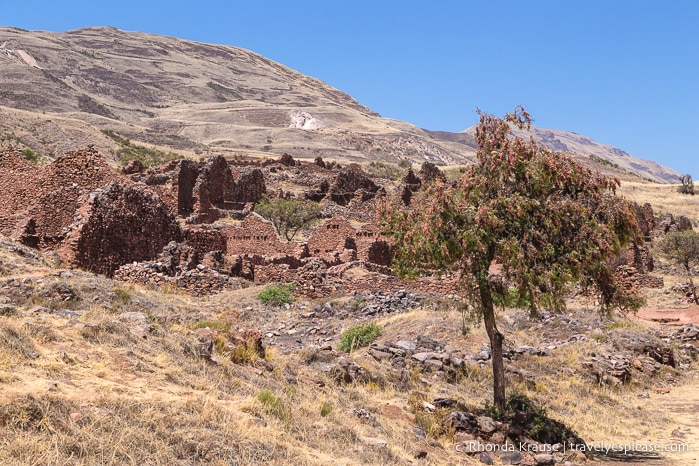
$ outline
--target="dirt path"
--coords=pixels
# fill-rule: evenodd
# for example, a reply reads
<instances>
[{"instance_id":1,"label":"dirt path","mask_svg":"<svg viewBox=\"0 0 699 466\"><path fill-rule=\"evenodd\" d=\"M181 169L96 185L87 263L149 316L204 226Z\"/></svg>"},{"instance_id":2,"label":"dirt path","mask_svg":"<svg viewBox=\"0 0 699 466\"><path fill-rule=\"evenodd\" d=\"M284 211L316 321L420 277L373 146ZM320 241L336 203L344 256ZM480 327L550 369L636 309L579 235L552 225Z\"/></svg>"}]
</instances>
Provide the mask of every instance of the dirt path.
<instances>
[{"instance_id":1,"label":"dirt path","mask_svg":"<svg viewBox=\"0 0 699 466\"><path fill-rule=\"evenodd\" d=\"M668 394L652 394L647 402L664 412L669 421L665 430L665 434L650 440L647 445L657 444L669 450L682 450L680 451L663 451L656 453L639 452L635 453L600 455L596 457L594 463L606 466L634 465L653 466L699 466L699 378L695 378L684 385L673 387ZM666 327L680 326L689 323L699 326L699 306L690 306L685 308L670 308L648 307L640 310L634 318L659 327Z\"/></svg>"},{"instance_id":2,"label":"dirt path","mask_svg":"<svg viewBox=\"0 0 699 466\"><path fill-rule=\"evenodd\" d=\"M642 320L655 323L663 323L669 325L681 325L689 323L699 325L699 306L686 307L688 308L666 308L648 307L640 309L637 314L637 317Z\"/></svg>"},{"instance_id":3,"label":"dirt path","mask_svg":"<svg viewBox=\"0 0 699 466\"><path fill-rule=\"evenodd\" d=\"M637 451L631 451L624 453L616 453L612 452L597 454L592 460L592 464L604 466L699 466L699 379L695 378L691 383L671 389L670 393L662 395L651 395L651 399L647 401L664 412L669 421L664 429L666 433L651 438L643 442L636 442L635 447ZM658 451L651 450L658 447Z\"/></svg>"},{"instance_id":4,"label":"dirt path","mask_svg":"<svg viewBox=\"0 0 699 466\"><path fill-rule=\"evenodd\" d=\"M669 418L673 421L669 435L665 438L658 439L660 444L673 445L685 445L689 447L689 451L677 452L669 452L665 454L668 459L672 460L678 465L699 465L699 379L695 378L692 383L672 389L670 393L656 398L657 403L666 410Z\"/></svg>"}]
</instances>

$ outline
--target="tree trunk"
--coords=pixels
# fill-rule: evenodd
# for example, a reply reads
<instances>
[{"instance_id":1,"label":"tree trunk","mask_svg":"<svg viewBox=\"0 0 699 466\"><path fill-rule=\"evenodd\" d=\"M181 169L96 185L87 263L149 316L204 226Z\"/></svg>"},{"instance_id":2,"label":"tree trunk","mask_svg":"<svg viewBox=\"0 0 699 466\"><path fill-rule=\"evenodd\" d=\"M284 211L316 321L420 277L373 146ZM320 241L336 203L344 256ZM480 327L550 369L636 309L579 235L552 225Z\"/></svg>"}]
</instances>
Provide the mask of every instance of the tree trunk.
<instances>
[{"instance_id":1,"label":"tree trunk","mask_svg":"<svg viewBox=\"0 0 699 466\"><path fill-rule=\"evenodd\" d=\"M689 285L692 296L693 299L695 304L699 304L699 297L697 294L697 288L694 283L693 280L691 272L689 274Z\"/></svg>"},{"instance_id":2,"label":"tree trunk","mask_svg":"<svg viewBox=\"0 0 699 466\"><path fill-rule=\"evenodd\" d=\"M683 263L685 267L687 274L689 282L689 288L692 295L692 298L695 304L699 304L699 296L697 296L697 289L693 281L692 268L689 263L689 260L685 259Z\"/></svg>"},{"instance_id":3,"label":"tree trunk","mask_svg":"<svg viewBox=\"0 0 699 466\"><path fill-rule=\"evenodd\" d=\"M494 404L498 409L501 414L504 414L506 401L505 392L505 385L504 362L502 349L503 347L503 336L496 327L494 307L491 288L489 283L481 283L479 289L485 328L490 341L491 351L491 357L493 373L493 386Z\"/></svg>"}]
</instances>

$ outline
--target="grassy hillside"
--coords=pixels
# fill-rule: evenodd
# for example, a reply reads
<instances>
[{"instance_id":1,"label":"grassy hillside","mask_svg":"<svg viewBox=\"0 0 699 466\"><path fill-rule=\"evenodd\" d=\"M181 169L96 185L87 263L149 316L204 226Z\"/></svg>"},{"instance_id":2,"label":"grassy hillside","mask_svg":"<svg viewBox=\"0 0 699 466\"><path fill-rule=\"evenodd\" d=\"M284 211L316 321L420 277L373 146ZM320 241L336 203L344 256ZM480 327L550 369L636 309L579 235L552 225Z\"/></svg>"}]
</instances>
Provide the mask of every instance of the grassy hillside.
<instances>
[{"instance_id":1,"label":"grassy hillside","mask_svg":"<svg viewBox=\"0 0 699 466\"><path fill-rule=\"evenodd\" d=\"M342 332L357 323L375 322L383 329L377 343L429 338L466 355L476 355L488 341L477 324L463 337L461 314L450 300L427 299L403 312L368 319L352 312L362 304L356 296L315 302L297 296L290 306L262 305L255 287L197 299L172 289L133 286L78 271L63 270L54 259L3 239L0 250L0 464L251 464L470 464L479 459L456 451L453 445L465 437L449 426L448 413L458 409L487 414L491 380L488 361L469 360L450 378L416 363L403 372L393 370L389 360L373 358L371 346L347 354L336 349ZM544 327L515 310L504 311L500 322L510 348L550 347L538 353L524 354L508 363L509 390L545 407L552 418L565 423L587 441L648 441L664 438L678 423L655 393L659 386L679 391L697 384L695 365L672 367L660 364L652 375L635 370L629 382L618 386L597 383L585 363L596 355L634 352L625 342L656 338L644 323L622 318L601 319L587 309L591 303L577 302L563 318L549 317ZM265 354L235 350L234 341L239 329L261 329ZM347 318L309 316L315 305L349 310ZM340 368L349 360L368 375L347 383ZM437 399L452 399L453 407L434 408ZM651 392L650 400L636 397L639 392ZM577 463L584 459L574 455L567 458Z\"/></svg>"}]
</instances>

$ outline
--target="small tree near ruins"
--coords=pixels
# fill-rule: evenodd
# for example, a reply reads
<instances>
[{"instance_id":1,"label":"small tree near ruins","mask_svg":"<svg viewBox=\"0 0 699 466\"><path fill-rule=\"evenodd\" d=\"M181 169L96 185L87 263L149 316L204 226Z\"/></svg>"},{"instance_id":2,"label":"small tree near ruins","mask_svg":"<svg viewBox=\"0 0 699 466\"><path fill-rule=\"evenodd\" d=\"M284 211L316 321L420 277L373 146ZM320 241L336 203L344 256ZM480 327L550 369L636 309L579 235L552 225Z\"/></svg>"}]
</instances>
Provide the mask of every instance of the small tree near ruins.
<instances>
[{"instance_id":1,"label":"small tree near ruins","mask_svg":"<svg viewBox=\"0 0 699 466\"><path fill-rule=\"evenodd\" d=\"M616 306L634 310L642 304L642 298L628 294L624 288L616 284L610 260L639 234L632 204L614 195L619 181L606 178L583 167L566 154L554 153L544 147L511 135L509 124L528 129L532 119L521 106L502 119L480 112L480 122L476 132L478 161L454 184L437 181L416 195L410 208L405 209L397 201L387 201L380 209L381 220L397 248L393 264L399 275L411 277L426 269L459 273L463 296L483 320L491 345L495 405L502 414L506 405L504 367L502 349L504 337L496 327L495 304L513 296L535 316L541 308L560 311L565 307L564 297L569 284L577 282L595 286L600 293L601 310L608 312ZM501 263L500 272L492 274L494 263Z\"/></svg>"},{"instance_id":2,"label":"small tree near ruins","mask_svg":"<svg viewBox=\"0 0 699 466\"><path fill-rule=\"evenodd\" d=\"M688 174L678 176L682 186L679 187L679 192L683 194L688 194L695 195L694 189L694 185L692 179L692 175Z\"/></svg>"},{"instance_id":3,"label":"small tree near ruins","mask_svg":"<svg viewBox=\"0 0 699 466\"><path fill-rule=\"evenodd\" d=\"M658 246L661 252L676 263L681 265L684 269L689 281L689 291L695 304L699 304L699 297L697 294L697 288L693 280L693 270L696 265L699 265L699 233L692 230L676 231L669 233L661 239Z\"/></svg>"},{"instance_id":4,"label":"small tree near ruins","mask_svg":"<svg viewBox=\"0 0 699 466\"><path fill-rule=\"evenodd\" d=\"M315 220L319 218L321 208L319 204L315 202L290 199L280 197L278 198L263 198L255 207L255 211L266 219L272 222L280 235L284 236L287 241L291 241L298 232Z\"/></svg>"}]
</instances>

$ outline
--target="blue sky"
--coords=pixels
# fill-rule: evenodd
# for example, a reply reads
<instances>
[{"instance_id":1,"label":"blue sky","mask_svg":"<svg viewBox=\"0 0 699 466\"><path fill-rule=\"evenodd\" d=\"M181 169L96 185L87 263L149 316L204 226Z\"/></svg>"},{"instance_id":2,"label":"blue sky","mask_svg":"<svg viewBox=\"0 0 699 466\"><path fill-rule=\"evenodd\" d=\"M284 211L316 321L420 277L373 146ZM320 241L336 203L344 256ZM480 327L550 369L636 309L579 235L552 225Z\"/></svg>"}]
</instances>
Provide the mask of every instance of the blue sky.
<instances>
[{"instance_id":1,"label":"blue sky","mask_svg":"<svg viewBox=\"0 0 699 466\"><path fill-rule=\"evenodd\" d=\"M459 1L330 0L162 1L66 1L0 0L0 25L52 31L107 25L124 29L247 48L308 75L314 76L345 92L386 117L401 119L428 129L459 131L477 122L476 107L499 116L521 104L534 116L535 125L572 131L625 150L634 156L654 160L699 179L699 1L594 0L546 1L463 0Z\"/></svg>"}]
</instances>

